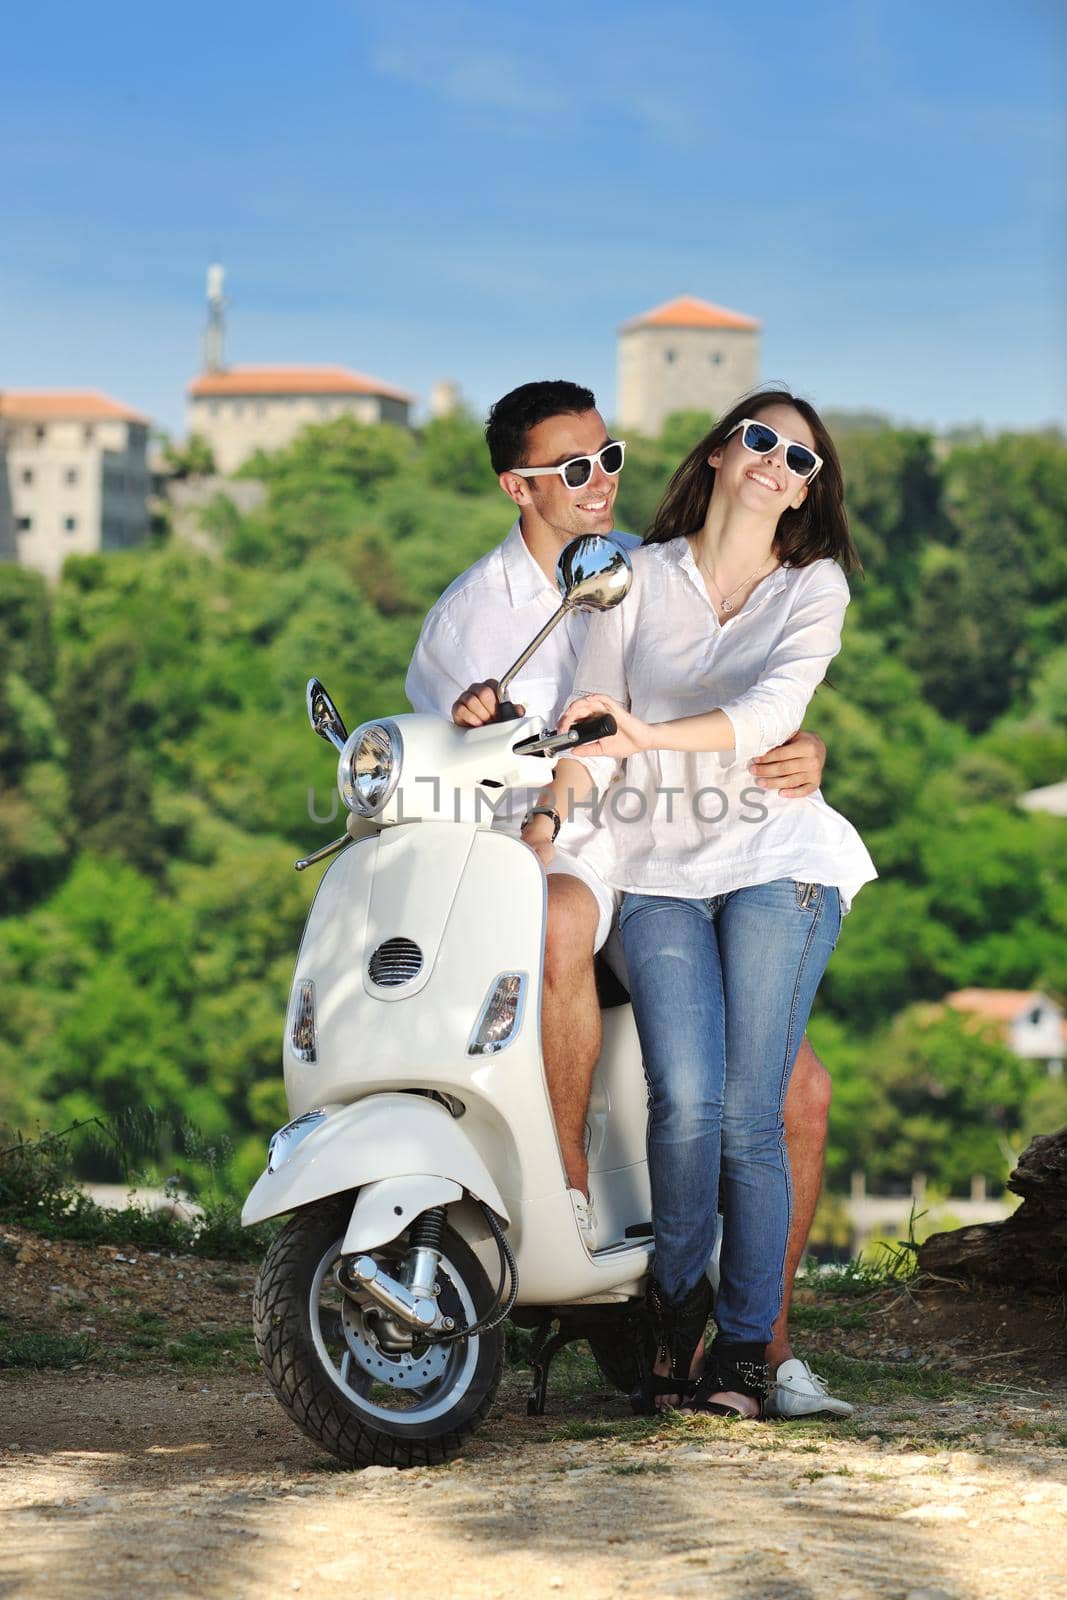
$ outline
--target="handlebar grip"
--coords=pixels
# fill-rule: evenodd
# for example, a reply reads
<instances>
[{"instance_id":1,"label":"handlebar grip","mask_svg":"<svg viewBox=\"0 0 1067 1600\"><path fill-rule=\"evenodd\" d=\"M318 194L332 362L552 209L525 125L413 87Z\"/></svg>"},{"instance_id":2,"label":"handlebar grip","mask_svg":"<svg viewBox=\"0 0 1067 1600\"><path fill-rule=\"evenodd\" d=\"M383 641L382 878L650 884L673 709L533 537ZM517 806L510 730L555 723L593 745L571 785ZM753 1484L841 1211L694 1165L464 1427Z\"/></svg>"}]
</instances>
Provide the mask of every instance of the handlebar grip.
<instances>
[{"instance_id":1,"label":"handlebar grip","mask_svg":"<svg viewBox=\"0 0 1067 1600\"><path fill-rule=\"evenodd\" d=\"M576 737L574 741L575 745L585 744L608 738L616 734L618 730L616 720L611 714L603 714L598 716L582 719L574 723L571 731Z\"/></svg>"}]
</instances>

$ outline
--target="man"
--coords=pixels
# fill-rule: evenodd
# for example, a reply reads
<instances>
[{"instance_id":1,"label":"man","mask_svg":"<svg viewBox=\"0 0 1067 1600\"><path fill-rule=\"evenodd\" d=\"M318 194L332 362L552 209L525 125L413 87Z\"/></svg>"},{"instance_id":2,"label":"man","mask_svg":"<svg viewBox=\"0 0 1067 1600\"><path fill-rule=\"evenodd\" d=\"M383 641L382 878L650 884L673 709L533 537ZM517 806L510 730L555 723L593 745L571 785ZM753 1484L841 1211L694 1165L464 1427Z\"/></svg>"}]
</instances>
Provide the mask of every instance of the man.
<instances>
[{"instance_id":1,"label":"man","mask_svg":"<svg viewBox=\"0 0 1067 1600\"><path fill-rule=\"evenodd\" d=\"M610 437L589 389L561 380L526 384L503 397L490 411L486 432L492 466L519 514L506 539L453 582L426 617L407 677L406 690L414 709L451 717L459 726L482 726L496 714L496 681L559 606L555 567L562 547L579 534L609 534L625 547L640 541L613 531L613 511L625 450ZM582 863L580 846L593 821L588 816L562 822L535 809L536 794L529 797L526 817L517 808L512 827L522 819L522 838L545 862L548 879L548 913L542 999L542 1039L547 1081L576 1218L587 1248L596 1248L596 1222L588 1187L585 1128L591 1082L601 1045L601 1021L594 976L594 956L610 935L615 909L615 893ZM779 1415L849 1415L851 1406L830 1396L806 1364L794 1358L788 1336L788 1313L795 1273L805 1246L821 1184L831 1081L805 1037L792 1075L784 1113L793 1184L793 1219L785 1270L785 1298L766 1359L776 1382L769 1409ZM571 611L512 683L513 700L554 727L568 699L588 624L586 614ZM755 782L799 799L819 786L826 749L814 735L800 733L753 764Z\"/></svg>"}]
</instances>

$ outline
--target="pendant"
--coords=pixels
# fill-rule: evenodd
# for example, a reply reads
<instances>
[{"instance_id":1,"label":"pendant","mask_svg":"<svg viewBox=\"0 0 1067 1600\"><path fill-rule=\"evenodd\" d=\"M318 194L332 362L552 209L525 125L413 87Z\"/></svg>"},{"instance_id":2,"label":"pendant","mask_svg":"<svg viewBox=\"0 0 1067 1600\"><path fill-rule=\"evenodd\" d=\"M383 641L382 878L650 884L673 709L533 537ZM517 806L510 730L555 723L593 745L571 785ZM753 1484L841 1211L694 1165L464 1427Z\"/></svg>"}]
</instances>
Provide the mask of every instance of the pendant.
<instances>
[{"instance_id":1,"label":"pendant","mask_svg":"<svg viewBox=\"0 0 1067 1600\"><path fill-rule=\"evenodd\" d=\"M724 599L722 602L722 609L728 613L734 609L732 602L728 599Z\"/></svg>"}]
</instances>

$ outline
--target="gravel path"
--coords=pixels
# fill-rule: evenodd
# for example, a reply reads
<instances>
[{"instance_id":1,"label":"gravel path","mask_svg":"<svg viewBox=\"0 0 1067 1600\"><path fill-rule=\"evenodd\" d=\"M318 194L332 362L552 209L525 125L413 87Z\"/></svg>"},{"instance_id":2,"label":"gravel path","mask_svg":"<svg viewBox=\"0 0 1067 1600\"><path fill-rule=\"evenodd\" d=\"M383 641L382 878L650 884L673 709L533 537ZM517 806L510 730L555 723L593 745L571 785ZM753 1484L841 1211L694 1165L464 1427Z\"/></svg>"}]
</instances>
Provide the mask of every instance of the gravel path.
<instances>
[{"instance_id":1,"label":"gravel path","mask_svg":"<svg viewBox=\"0 0 1067 1600\"><path fill-rule=\"evenodd\" d=\"M461 1461L429 1472L339 1471L295 1430L253 1373L189 1377L140 1371L4 1375L4 1448L0 1457L0 1594L65 1600L308 1597L366 1594L384 1600L439 1594L453 1600L511 1596L729 1596L736 1600L1003 1600L1066 1598L1067 1396L1004 1395L977 1411L973 1401L920 1401L864 1410L848 1437L820 1424L765 1425L676 1420L642 1438L618 1397L572 1392L550 1399L550 1415L526 1419L522 1374L512 1374L492 1420Z\"/></svg>"}]
</instances>

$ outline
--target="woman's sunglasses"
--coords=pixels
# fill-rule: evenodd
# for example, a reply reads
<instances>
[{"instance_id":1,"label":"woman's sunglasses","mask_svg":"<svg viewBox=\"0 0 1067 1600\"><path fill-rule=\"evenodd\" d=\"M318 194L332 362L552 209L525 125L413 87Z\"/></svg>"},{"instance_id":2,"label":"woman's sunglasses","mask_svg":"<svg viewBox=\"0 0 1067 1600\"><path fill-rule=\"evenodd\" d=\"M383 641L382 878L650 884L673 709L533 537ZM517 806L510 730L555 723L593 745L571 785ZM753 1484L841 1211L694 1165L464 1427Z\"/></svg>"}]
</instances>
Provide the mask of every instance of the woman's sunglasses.
<instances>
[{"instance_id":1,"label":"woman's sunglasses","mask_svg":"<svg viewBox=\"0 0 1067 1600\"><path fill-rule=\"evenodd\" d=\"M785 463L789 471L800 478L810 481L823 465L823 459L807 446L785 438L768 424L751 419L741 419L725 438L731 437L738 429L743 429L742 443L745 448L758 455L767 455L774 451L779 445L783 446Z\"/></svg>"},{"instance_id":2,"label":"woman's sunglasses","mask_svg":"<svg viewBox=\"0 0 1067 1600\"><path fill-rule=\"evenodd\" d=\"M583 455L574 457L558 466L532 467L521 467L510 469L514 474L530 478L558 474L569 489L581 488L591 479L595 465L599 464L606 475L613 476L620 472L624 463L625 441L615 441L606 445L594 455Z\"/></svg>"}]
</instances>

